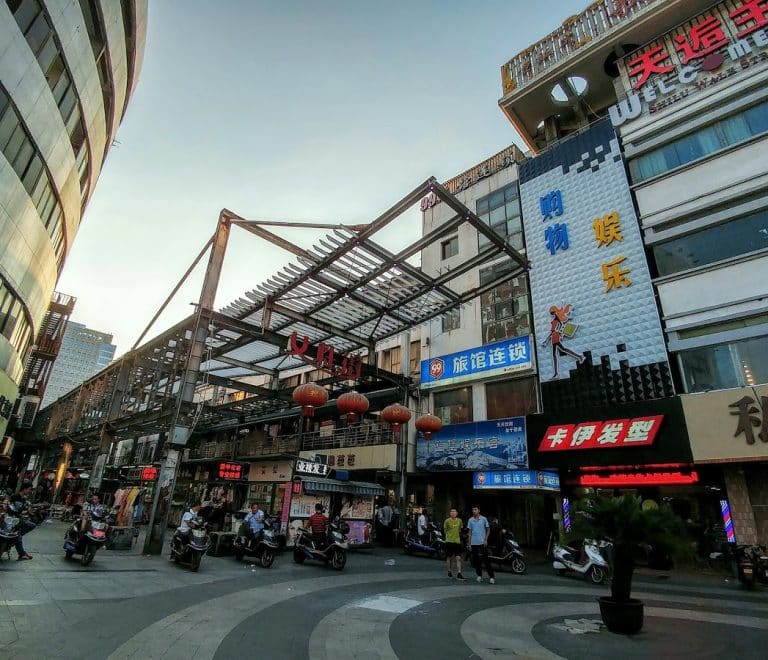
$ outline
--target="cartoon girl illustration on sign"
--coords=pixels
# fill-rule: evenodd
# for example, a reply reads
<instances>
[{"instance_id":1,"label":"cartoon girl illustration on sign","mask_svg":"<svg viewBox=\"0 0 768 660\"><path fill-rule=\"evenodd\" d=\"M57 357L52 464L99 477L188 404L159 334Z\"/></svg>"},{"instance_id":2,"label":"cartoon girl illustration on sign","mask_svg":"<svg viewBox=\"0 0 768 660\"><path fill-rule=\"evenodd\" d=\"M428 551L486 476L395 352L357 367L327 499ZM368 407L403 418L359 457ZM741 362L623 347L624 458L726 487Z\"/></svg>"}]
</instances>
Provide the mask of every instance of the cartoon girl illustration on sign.
<instances>
[{"instance_id":1,"label":"cartoon girl illustration on sign","mask_svg":"<svg viewBox=\"0 0 768 660\"><path fill-rule=\"evenodd\" d=\"M554 372L552 378L553 380L558 378L558 356L569 356L576 360L577 364L583 363L585 359L584 355L575 352L562 344L562 337L570 338L574 335L578 326L569 321L573 307L571 304L565 304L561 307L551 306L549 310L551 317L550 333L541 345L544 346L550 341L552 346L553 368Z\"/></svg>"}]
</instances>

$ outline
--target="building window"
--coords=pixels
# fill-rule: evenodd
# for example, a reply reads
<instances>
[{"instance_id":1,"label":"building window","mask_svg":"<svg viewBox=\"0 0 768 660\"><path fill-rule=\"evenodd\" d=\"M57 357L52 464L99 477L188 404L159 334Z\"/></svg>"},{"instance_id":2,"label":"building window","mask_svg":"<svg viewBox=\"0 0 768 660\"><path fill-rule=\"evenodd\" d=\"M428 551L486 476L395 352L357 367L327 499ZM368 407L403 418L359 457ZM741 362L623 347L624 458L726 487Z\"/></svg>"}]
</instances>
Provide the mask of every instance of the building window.
<instances>
[{"instance_id":1,"label":"building window","mask_svg":"<svg viewBox=\"0 0 768 660\"><path fill-rule=\"evenodd\" d=\"M486 388L487 420L523 416L537 412L537 405L536 382L535 378L529 377L497 382L487 383Z\"/></svg>"},{"instance_id":2,"label":"building window","mask_svg":"<svg viewBox=\"0 0 768 660\"><path fill-rule=\"evenodd\" d=\"M697 231L679 238L653 246L653 252L659 275L663 276L731 258L758 250L768 248L768 208L756 213Z\"/></svg>"},{"instance_id":3,"label":"building window","mask_svg":"<svg viewBox=\"0 0 768 660\"><path fill-rule=\"evenodd\" d=\"M490 225L491 229L514 248L521 251L524 247L522 223L518 188L517 183L513 183L487 196L476 201L476 213L486 224ZM489 244L489 239L478 233L478 248L482 249Z\"/></svg>"},{"instance_id":4,"label":"building window","mask_svg":"<svg viewBox=\"0 0 768 660\"><path fill-rule=\"evenodd\" d=\"M410 347L410 372L412 377L416 377L420 375L421 347L421 343L418 341L412 341Z\"/></svg>"},{"instance_id":5,"label":"building window","mask_svg":"<svg viewBox=\"0 0 768 660\"><path fill-rule=\"evenodd\" d=\"M19 356L23 358L29 345L32 333L32 326L27 317L25 308L20 299L0 279L0 332L14 348Z\"/></svg>"},{"instance_id":6,"label":"building window","mask_svg":"<svg viewBox=\"0 0 768 660\"><path fill-rule=\"evenodd\" d=\"M453 424L469 422L473 421L472 394L472 388L468 386L458 389L434 393L434 405L435 415L439 417L444 424Z\"/></svg>"},{"instance_id":7,"label":"building window","mask_svg":"<svg viewBox=\"0 0 768 660\"><path fill-rule=\"evenodd\" d=\"M480 295L483 343L486 344L531 333L531 322L527 276L523 274L507 281ZM484 285L499 279L507 272L511 272L514 266L510 260L480 271L480 286Z\"/></svg>"},{"instance_id":8,"label":"building window","mask_svg":"<svg viewBox=\"0 0 768 660\"><path fill-rule=\"evenodd\" d=\"M628 163L633 183L637 183L667 171L687 164L726 148L768 132L768 102L764 102L693 132L660 148L637 157Z\"/></svg>"},{"instance_id":9,"label":"building window","mask_svg":"<svg viewBox=\"0 0 768 660\"><path fill-rule=\"evenodd\" d=\"M396 346L390 349L383 350L381 354L381 368L392 373L401 373L401 350L400 346Z\"/></svg>"},{"instance_id":10,"label":"building window","mask_svg":"<svg viewBox=\"0 0 768 660\"><path fill-rule=\"evenodd\" d=\"M442 319L442 332L445 333L460 328L460 322L461 316L459 308L455 308L443 314Z\"/></svg>"},{"instance_id":11,"label":"building window","mask_svg":"<svg viewBox=\"0 0 768 660\"><path fill-rule=\"evenodd\" d=\"M690 393L763 384L768 383L768 335L738 341L684 351L677 354L686 392Z\"/></svg>"},{"instance_id":12,"label":"building window","mask_svg":"<svg viewBox=\"0 0 768 660\"><path fill-rule=\"evenodd\" d=\"M459 247L458 236L455 236L450 239L441 243L441 257L443 261L453 256L458 255L459 251Z\"/></svg>"}]
</instances>

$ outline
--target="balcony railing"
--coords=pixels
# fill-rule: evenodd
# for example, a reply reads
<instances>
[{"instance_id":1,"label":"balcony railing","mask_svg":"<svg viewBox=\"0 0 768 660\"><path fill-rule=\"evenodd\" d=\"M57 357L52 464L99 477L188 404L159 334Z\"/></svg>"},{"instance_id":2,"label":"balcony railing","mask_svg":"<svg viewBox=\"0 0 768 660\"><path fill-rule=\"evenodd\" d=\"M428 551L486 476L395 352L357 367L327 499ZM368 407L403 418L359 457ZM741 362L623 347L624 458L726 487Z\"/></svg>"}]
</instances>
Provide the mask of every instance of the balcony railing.
<instances>
[{"instance_id":1,"label":"balcony railing","mask_svg":"<svg viewBox=\"0 0 768 660\"><path fill-rule=\"evenodd\" d=\"M306 433L302 435L302 450L314 450L366 446L388 444L393 442L393 432L388 425L373 423L365 423L360 425L355 425L333 430L332 434L322 429L317 432Z\"/></svg>"}]
</instances>

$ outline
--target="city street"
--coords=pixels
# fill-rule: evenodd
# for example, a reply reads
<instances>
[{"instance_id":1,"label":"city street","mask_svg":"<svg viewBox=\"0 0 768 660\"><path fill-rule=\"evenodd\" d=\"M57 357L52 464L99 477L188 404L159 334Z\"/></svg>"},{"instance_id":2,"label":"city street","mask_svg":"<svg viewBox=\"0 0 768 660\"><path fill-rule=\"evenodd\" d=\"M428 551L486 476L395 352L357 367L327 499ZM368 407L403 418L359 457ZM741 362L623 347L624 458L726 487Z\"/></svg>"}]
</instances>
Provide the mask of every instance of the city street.
<instances>
[{"instance_id":1,"label":"city street","mask_svg":"<svg viewBox=\"0 0 768 660\"><path fill-rule=\"evenodd\" d=\"M535 560L525 576L499 573L496 585L476 583L472 574L464 584L448 579L437 561L406 556L396 548L353 552L342 574L312 563L296 566L288 552L278 557L272 569L264 569L226 557L206 557L198 574L171 564L166 557L145 557L136 553L101 551L89 569L65 560L60 547L65 523L47 523L27 537L32 562L3 561L0 568L0 657L17 659L62 658L232 658L236 657L289 658L497 658L517 656L539 658L762 657L768 638L768 588L745 593L734 580L720 576L660 575L642 570L635 579L635 596L645 600L646 624L641 634L628 638L602 630L595 598L607 590L573 578L555 576L543 559Z\"/></svg>"}]
</instances>

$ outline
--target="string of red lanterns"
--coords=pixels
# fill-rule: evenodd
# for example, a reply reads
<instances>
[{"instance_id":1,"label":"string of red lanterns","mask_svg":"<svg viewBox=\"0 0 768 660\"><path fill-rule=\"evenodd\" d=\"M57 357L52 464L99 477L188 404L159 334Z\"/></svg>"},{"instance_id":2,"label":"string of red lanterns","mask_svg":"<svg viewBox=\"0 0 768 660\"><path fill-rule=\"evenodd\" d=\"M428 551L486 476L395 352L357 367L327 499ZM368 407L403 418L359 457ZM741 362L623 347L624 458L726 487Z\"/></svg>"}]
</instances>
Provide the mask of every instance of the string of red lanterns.
<instances>
[{"instance_id":1,"label":"string of red lanterns","mask_svg":"<svg viewBox=\"0 0 768 660\"><path fill-rule=\"evenodd\" d=\"M337 407L339 411L346 414L348 423L353 423L358 415L364 414L369 408L369 400L363 395L356 392L347 392L338 397L337 402Z\"/></svg>"}]
</instances>

